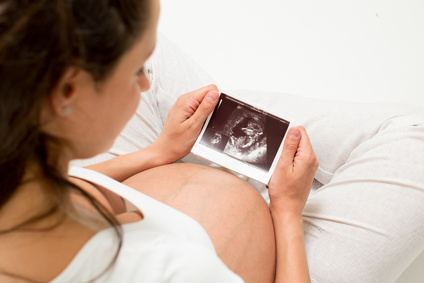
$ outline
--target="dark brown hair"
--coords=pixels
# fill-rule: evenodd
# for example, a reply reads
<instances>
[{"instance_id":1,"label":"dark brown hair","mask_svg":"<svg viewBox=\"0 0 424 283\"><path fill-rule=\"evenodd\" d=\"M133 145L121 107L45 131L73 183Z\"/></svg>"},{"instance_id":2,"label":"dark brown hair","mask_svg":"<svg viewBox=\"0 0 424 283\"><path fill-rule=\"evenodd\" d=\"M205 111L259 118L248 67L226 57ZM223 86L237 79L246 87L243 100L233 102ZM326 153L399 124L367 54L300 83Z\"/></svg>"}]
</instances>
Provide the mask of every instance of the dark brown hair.
<instances>
[{"instance_id":1,"label":"dark brown hair","mask_svg":"<svg viewBox=\"0 0 424 283\"><path fill-rule=\"evenodd\" d=\"M61 146L63 142L52 137L41 131L40 120L41 107L68 67L76 66L89 72L97 83L105 80L112 71L121 57L143 33L149 20L149 0L0 0L0 209L10 198L20 185L29 164L35 164L40 172L40 178L44 180L60 206L66 200L69 190L77 190L86 197L106 220L115 227L120 238L122 237L116 219L98 202L65 179L57 169ZM21 223L15 229L23 228L26 223Z\"/></svg>"}]
</instances>

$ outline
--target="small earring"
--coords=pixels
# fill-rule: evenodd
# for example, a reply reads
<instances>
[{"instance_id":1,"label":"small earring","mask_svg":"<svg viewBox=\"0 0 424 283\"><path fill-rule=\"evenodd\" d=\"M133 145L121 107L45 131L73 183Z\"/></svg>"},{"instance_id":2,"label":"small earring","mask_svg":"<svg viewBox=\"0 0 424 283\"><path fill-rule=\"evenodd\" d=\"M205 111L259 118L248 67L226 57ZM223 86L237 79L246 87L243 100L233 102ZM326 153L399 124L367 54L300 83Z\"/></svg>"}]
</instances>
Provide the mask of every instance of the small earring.
<instances>
[{"instance_id":1,"label":"small earring","mask_svg":"<svg viewBox=\"0 0 424 283\"><path fill-rule=\"evenodd\" d=\"M64 108L64 115L68 116L69 115L71 111L71 107L69 106L68 106Z\"/></svg>"}]
</instances>

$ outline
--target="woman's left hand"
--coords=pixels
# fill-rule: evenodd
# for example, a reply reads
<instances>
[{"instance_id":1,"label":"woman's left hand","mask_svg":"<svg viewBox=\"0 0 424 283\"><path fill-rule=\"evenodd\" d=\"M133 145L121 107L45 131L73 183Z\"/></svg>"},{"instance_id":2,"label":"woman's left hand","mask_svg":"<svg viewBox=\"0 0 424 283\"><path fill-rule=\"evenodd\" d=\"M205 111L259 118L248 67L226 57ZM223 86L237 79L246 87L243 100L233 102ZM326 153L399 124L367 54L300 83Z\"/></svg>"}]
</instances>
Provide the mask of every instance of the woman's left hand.
<instances>
[{"instance_id":1,"label":"woman's left hand","mask_svg":"<svg viewBox=\"0 0 424 283\"><path fill-rule=\"evenodd\" d=\"M173 162L183 157L189 153L195 142L207 117L213 110L218 101L219 95L218 88L214 85L210 85L180 96L170 111L168 115L161 133L154 144L166 157L169 162Z\"/></svg>"}]
</instances>

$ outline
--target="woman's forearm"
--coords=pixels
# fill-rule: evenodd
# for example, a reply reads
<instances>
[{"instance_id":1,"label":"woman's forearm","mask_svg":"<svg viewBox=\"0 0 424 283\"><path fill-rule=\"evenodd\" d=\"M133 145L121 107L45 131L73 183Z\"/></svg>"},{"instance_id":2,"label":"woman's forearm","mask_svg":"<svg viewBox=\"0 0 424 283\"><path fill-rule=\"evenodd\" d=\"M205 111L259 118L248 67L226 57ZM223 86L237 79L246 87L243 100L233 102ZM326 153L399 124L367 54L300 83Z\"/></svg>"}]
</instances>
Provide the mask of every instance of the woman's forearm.
<instances>
[{"instance_id":1,"label":"woman's forearm","mask_svg":"<svg viewBox=\"0 0 424 283\"><path fill-rule=\"evenodd\" d=\"M295 282L297 283L310 282L309 270L306 257L306 253L304 244L303 227L303 221L301 216L297 215L292 215L280 213L275 213L273 217L276 237L277 255L276 278L275 283L288 282Z\"/></svg>"},{"instance_id":2,"label":"woman's forearm","mask_svg":"<svg viewBox=\"0 0 424 283\"><path fill-rule=\"evenodd\" d=\"M174 162L176 160L172 160L162 152L158 146L154 143L147 147L135 152L116 157L112 159L99 163L88 166L86 167L92 170L99 172L121 182L138 173L158 166Z\"/></svg>"}]
</instances>

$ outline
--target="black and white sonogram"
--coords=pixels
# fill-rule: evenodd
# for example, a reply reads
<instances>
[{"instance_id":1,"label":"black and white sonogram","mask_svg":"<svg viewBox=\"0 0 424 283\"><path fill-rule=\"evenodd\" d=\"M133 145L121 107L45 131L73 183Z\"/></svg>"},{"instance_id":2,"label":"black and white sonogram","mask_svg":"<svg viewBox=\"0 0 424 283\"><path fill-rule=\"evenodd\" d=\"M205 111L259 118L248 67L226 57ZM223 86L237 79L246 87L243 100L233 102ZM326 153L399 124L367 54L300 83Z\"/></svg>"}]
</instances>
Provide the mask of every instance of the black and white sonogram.
<instances>
[{"instance_id":1,"label":"black and white sonogram","mask_svg":"<svg viewBox=\"0 0 424 283\"><path fill-rule=\"evenodd\" d=\"M240 161L265 171L269 170L275 158L290 123L285 120L263 111L223 93L222 93L219 101L200 140L200 144L206 146Z\"/></svg>"}]
</instances>

